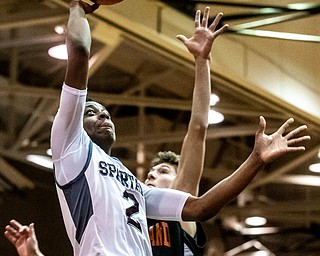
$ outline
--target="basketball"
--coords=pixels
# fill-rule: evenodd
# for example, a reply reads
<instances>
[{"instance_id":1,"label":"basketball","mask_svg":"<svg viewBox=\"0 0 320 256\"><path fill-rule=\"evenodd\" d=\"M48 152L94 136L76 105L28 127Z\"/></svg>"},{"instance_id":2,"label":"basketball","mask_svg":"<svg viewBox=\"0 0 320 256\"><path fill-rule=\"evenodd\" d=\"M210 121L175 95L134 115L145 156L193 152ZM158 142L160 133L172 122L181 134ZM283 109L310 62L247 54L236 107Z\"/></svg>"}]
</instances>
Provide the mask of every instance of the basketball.
<instances>
[{"instance_id":1,"label":"basketball","mask_svg":"<svg viewBox=\"0 0 320 256\"><path fill-rule=\"evenodd\" d=\"M116 4L123 1L124 0L91 0L94 2L101 5L111 5Z\"/></svg>"}]
</instances>

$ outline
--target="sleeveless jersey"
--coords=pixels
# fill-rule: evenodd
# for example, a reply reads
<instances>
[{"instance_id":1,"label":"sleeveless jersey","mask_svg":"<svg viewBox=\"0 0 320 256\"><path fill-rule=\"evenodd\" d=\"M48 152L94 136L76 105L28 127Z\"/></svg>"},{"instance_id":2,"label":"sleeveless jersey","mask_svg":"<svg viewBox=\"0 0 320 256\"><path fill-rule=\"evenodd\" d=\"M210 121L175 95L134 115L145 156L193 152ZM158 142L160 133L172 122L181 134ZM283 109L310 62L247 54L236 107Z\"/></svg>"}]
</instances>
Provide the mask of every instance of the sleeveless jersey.
<instances>
[{"instance_id":1,"label":"sleeveless jersey","mask_svg":"<svg viewBox=\"0 0 320 256\"><path fill-rule=\"evenodd\" d=\"M206 241L206 237L201 225L197 222L197 231L195 237L193 238L186 232L182 229L180 223L177 221L163 221L148 219L149 233L152 248L153 256L188 256L186 255L202 256L204 252L204 248Z\"/></svg>"},{"instance_id":2,"label":"sleeveless jersey","mask_svg":"<svg viewBox=\"0 0 320 256\"><path fill-rule=\"evenodd\" d=\"M183 193L178 193L174 190L149 188L139 181L135 177L118 159L108 155L97 145L93 143L83 128L83 116L85 104L86 90L78 90L64 84L61 95L60 106L52 127L51 140L52 156L55 169L55 179L58 196L67 233L73 247L74 255L81 256L97 255L106 256L151 256L152 252L148 232L146 217L158 218L170 220L180 220L183 206L189 194Z\"/></svg>"}]
</instances>

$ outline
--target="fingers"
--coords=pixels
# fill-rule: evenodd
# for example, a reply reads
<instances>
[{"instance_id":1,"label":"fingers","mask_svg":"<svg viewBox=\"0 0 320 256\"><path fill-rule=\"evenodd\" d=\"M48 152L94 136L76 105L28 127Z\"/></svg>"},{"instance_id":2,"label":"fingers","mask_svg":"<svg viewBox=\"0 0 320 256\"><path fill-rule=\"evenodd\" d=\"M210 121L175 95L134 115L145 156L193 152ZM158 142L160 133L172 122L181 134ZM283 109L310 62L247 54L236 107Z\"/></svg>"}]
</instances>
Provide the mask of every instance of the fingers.
<instances>
[{"instance_id":1,"label":"fingers","mask_svg":"<svg viewBox=\"0 0 320 256\"><path fill-rule=\"evenodd\" d=\"M287 148L287 152L293 152L304 151L305 149L305 147L303 146L299 146L297 147L289 147Z\"/></svg>"},{"instance_id":2,"label":"fingers","mask_svg":"<svg viewBox=\"0 0 320 256\"><path fill-rule=\"evenodd\" d=\"M81 0L76 0L78 1L73 1L74 3L72 4L78 3L79 3L79 4L85 12L87 14L92 13L97 9L98 9L100 5L96 3L94 2L96 1L91 1L95 3L94 4L90 4L85 2Z\"/></svg>"},{"instance_id":3,"label":"fingers","mask_svg":"<svg viewBox=\"0 0 320 256\"><path fill-rule=\"evenodd\" d=\"M289 140L290 139L294 137L299 133L307 129L307 126L305 125L301 125L301 126L293 130L286 135L285 138Z\"/></svg>"},{"instance_id":4,"label":"fingers","mask_svg":"<svg viewBox=\"0 0 320 256\"><path fill-rule=\"evenodd\" d=\"M258 135L260 134L264 134L265 132L266 126L266 122L263 116L260 116L259 123L259 127L256 134Z\"/></svg>"},{"instance_id":5,"label":"fingers","mask_svg":"<svg viewBox=\"0 0 320 256\"><path fill-rule=\"evenodd\" d=\"M281 127L275 132L281 135L283 135L283 134L290 125L290 124L294 122L294 119L293 118L289 118L286 122L281 125Z\"/></svg>"},{"instance_id":6,"label":"fingers","mask_svg":"<svg viewBox=\"0 0 320 256\"><path fill-rule=\"evenodd\" d=\"M296 138L295 137L300 133L303 131L307 130L307 126L306 125L302 125L297 128L293 130L284 136L285 139L287 139L287 145L290 146L294 144L295 144L306 141L311 139L312 138L308 135L303 136ZM288 126L294 121L293 118L289 118L279 130L280 133L283 134ZM305 147L301 146L297 146L299 147L289 147L289 148L291 152L296 151L301 151L305 150ZM282 131L281 129L282 127Z\"/></svg>"},{"instance_id":7,"label":"fingers","mask_svg":"<svg viewBox=\"0 0 320 256\"><path fill-rule=\"evenodd\" d=\"M200 24L201 11L199 10L197 10L195 16L195 28L199 28L201 23Z\"/></svg>"},{"instance_id":8,"label":"fingers","mask_svg":"<svg viewBox=\"0 0 320 256\"><path fill-rule=\"evenodd\" d=\"M207 28L208 26L208 22L209 18L210 8L208 7L206 7L204 13L202 21L202 27Z\"/></svg>"},{"instance_id":9,"label":"fingers","mask_svg":"<svg viewBox=\"0 0 320 256\"><path fill-rule=\"evenodd\" d=\"M4 234L9 241L13 244L15 245L15 244L19 238L23 236L28 234L30 230L30 228L21 224L17 221L13 219L13 220L10 221L10 225L5 226L5 230Z\"/></svg>"},{"instance_id":10,"label":"fingers","mask_svg":"<svg viewBox=\"0 0 320 256\"><path fill-rule=\"evenodd\" d=\"M216 31L215 32L216 36L217 36L225 32L229 27L228 23L227 25L226 23L225 25Z\"/></svg>"},{"instance_id":11,"label":"fingers","mask_svg":"<svg viewBox=\"0 0 320 256\"><path fill-rule=\"evenodd\" d=\"M17 221L13 219L13 220L10 221L10 225L18 231L23 227L23 225Z\"/></svg>"},{"instance_id":12,"label":"fingers","mask_svg":"<svg viewBox=\"0 0 320 256\"><path fill-rule=\"evenodd\" d=\"M28 235L29 231L30 233L30 228L27 226L23 226L19 229L19 233L22 235Z\"/></svg>"},{"instance_id":13,"label":"fingers","mask_svg":"<svg viewBox=\"0 0 320 256\"><path fill-rule=\"evenodd\" d=\"M210 30L214 32L220 21L223 16L223 13L219 12L221 13L218 13L214 20L209 27L209 31Z\"/></svg>"},{"instance_id":14,"label":"fingers","mask_svg":"<svg viewBox=\"0 0 320 256\"><path fill-rule=\"evenodd\" d=\"M11 225L7 225L5 228L5 232L4 234L9 241L13 244L15 244L18 238L21 236L17 229Z\"/></svg>"},{"instance_id":15,"label":"fingers","mask_svg":"<svg viewBox=\"0 0 320 256\"><path fill-rule=\"evenodd\" d=\"M22 225L17 221L13 219L13 220L10 221L11 229L17 230L15 231L18 232L21 226L22 228Z\"/></svg>"},{"instance_id":16,"label":"fingers","mask_svg":"<svg viewBox=\"0 0 320 256\"><path fill-rule=\"evenodd\" d=\"M312 138L308 135L306 135L296 138L295 138L298 134L307 129L307 127L306 125L302 125L297 128L293 130L284 136L284 137L287 141L287 148L288 152L304 151L305 149L305 147L304 146L300 146L292 147L292 145L306 141L311 139ZM283 135L283 134L290 125L290 124L294 122L294 118L290 118L278 129L277 133L281 134L279 135Z\"/></svg>"},{"instance_id":17,"label":"fingers","mask_svg":"<svg viewBox=\"0 0 320 256\"><path fill-rule=\"evenodd\" d=\"M34 223L31 223L29 226L30 234L31 236L35 237Z\"/></svg>"},{"instance_id":18,"label":"fingers","mask_svg":"<svg viewBox=\"0 0 320 256\"><path fill-rule=\"evenodd\" d=\"M11 232L6 230L4 233L5 237L14 245L15 245L17 239L15 237Z\"/></svg>"},{"instance_id":19,"label":"fingers","mask_svg":"<svg viewBox=\"0 0 320 256\"><path fill-rule=\"evenodd\" d=\"M310 138L312 137L305 135L307 136L303 136L301 137L288 140L287 143L288 146L299 143L304 141L312 139Z\"/></svg>"},{"instance_id":20,"label":"fingers","mask_svg":"<svg viewBox=\"0 0 320 256\"><path fill-rule=\"evenodd\" d=\"M196 11L195 20L195 28L204 27L204 28L208 28L208 23L210 16L210 7L207 6L204 11L204 14L201 22L201 11L199 10ZM209 29L213 32L215 31L223 16L223 13L221 12L219 13L218 13L213 22L210 24ZM221 32L219 34L225 31L225 30L230 26L226 24L223 26L218 30L216 30Z\"/></svg>"},{"instance_id":21,"label":"fingers","mask_svg":"<svg viewBox=\"0 0 320 256\"><path fill-rule=\"evenodd\" d=\"M178 39L183 43L184 43L188 40L187 37L186 37L183 35L177 35L176 38Z\"/></svg>"}]
</instances>

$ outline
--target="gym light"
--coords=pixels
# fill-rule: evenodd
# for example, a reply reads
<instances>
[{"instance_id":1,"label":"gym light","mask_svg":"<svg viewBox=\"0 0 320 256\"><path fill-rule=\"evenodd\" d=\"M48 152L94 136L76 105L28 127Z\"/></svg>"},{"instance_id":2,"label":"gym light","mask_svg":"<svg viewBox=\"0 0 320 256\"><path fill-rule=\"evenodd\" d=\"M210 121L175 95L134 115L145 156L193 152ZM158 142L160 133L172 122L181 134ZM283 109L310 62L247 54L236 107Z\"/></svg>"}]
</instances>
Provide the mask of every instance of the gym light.
<instances>
[{"instance_id":1,"label":"gym light","mask_svg":"<svg viewBox=\"0 0 320 256\"><path fill-rule=\"evenodd\" d=\"M46 156L36 155L28 155L26 158L28 161L36 164L49 169L53 169L53 164L51 158Z\"/></svg>"},{"instance_id":2,"label":"gym light","mask_svg":"<svg viewBox=\"0 0 320 256\"><path fill-rule=\"evenodd\" d=\"M67 60L68 58L68 56L66 46L65 44L61 44L63 45L58 45L50 48L48 51L48 53L51 57L62 60Z\"/></svg>"},{"instance_id":3,"label":"gym light","mask_svg":"<svg viewBox=\"0 0 320 256\"><path fill-rule=\"evenodd\" d=\"M316 173L320 173L320 163L313 163L315 164L311 164L309 167L309 171ZM320 149L317 156L318 156L319 159L320 157Z\"/></svg>"},{"instance_id":4,"label":"gym light","mask_svg":"<svg viewBox=\"0 0 320 256\"><path fill-rule=\"evenodd\" d=\"M320 163L313 163L315 164L311 164L309 167L309 170L312 172L316 173L320 173Z\"/></svg>"},{"instance_id":5,"label":"gym light","mask_svg":"<svg viewBox=\"0 0 320 256\"><path fill-rule=\"evenodd\" d=\"M246 218L245 222L247 225L254 226L262 226L266 224L267 222L266 218L258 216L252 216L254 217L250 217Z\"/></svg>"},{"instance_id":6,"label":"gym light","mask_svg":"<svg viewBox=\"0 0 320 256\"><path fill-rule=\"evenodd\" d=\"M219 95L218 97L216 94L211 94L210 97L210 106L212 106L216 105L216 103L220 101Z\"/></svg>"},{"instance_id":7,"label":"gym light","mask_svg":"<svg viewBox=\"0 0 320 256\"><path fill-rule=\"evenodd\" d=\"M208 121L209 124L214 124L221 123L224 119L224 115L219 112L213 110L209 110Z\"/></svg>"},{"instance_id":8,"label":"gym light","mask_svg":"<svg viewBox=\"0 0 320 256\"><path fill-rule=\"evenodd\" d=\"M66 31L66 27L62 25L56 25L54 29L56 33L60 35L64 35Z\"/></svg>"},{"instance_id":9,"label":"gym light","mask_svg":"<svg viewBox=\"0 0 320 256\"><path fill-rule=\"evenodd\" d=\"M224 119L224 115L219 112L213 110L209 110L208 121L209 124L214 124L221 123ZM211 94L210 97L210 106L213 106L220 101L220 97L215 94Z\"/></svg>"}]
</instances>

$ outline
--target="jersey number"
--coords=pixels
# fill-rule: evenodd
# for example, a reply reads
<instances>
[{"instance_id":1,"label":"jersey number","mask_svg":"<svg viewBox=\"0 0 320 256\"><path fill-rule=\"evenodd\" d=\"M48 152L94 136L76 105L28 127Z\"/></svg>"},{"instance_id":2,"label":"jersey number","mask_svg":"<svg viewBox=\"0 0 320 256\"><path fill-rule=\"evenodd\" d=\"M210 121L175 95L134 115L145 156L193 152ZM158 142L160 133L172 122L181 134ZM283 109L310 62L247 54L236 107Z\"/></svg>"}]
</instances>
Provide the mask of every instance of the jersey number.
<instances>
[{"instance_id":1,"label":"jersey number","mask_svg":"<svg viewBox=\"0 0 320 256\"><path fill-rule=\"evenodd\" d=\"M126 191L124 191L123 196L126 200L130 199L133 201L133 205L130 207L126 209L127 223L132 225L137 228L141 233L142 231L140 223L131 218L132 215L139 212L139 204L137 200L136 199L133 194L129 193Z\"/></svg>"}]
</instances>

